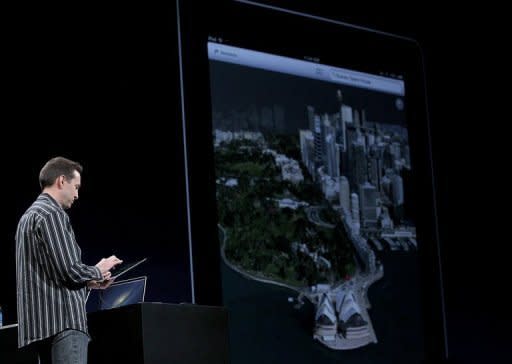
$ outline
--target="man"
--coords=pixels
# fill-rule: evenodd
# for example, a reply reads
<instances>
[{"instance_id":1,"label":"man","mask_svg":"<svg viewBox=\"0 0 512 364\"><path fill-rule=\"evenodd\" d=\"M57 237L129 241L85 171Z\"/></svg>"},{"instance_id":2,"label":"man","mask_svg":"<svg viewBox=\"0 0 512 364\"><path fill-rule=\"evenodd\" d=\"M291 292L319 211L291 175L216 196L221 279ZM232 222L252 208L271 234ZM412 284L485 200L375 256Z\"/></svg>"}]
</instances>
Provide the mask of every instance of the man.
<instances>
[{"instance_id":1,"label":"man","mask_svg":"<svg viewBox=\"0 0 512 364\"><path fill-rule=\"evenodd\" d=\"M87 328L85 305L87 288L104 289L112 283L110 269L123 261L114 256L104 259L94 266L85 265L81 260L81 251L76 241L69 217L64 210L70 208L78 196L81 180L82 166L78 163L62 157L57 157L48 161L40 171L39 180L42 192L21 218L18 224L16 235L16 259L18 330L18 343L20 348L31 344L39 354L40 363L87 363L87 350L89 339Z\"/></svg>"}]
</instances>

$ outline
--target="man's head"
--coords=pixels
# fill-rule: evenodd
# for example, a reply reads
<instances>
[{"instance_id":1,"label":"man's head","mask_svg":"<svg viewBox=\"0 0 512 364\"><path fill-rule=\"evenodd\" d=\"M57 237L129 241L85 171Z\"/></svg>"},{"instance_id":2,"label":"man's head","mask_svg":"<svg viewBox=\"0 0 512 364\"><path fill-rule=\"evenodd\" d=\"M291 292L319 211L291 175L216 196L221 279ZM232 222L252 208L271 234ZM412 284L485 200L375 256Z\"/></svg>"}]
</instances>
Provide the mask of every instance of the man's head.
<instances>
[{"instance_id":1,"label":"man's head","mask_svg":"<svg viewBox=\"0 0 512 364\"><path fill-rule=\"evenodd\" d=\"M39 180L42 191L49 194L65 209L70 208L74 200L78 199L78 189L80 188L81 180L82 166L78 163L62 157L55 157L48 161L41 170L39 176Z\"/></svg>"}]
</instances>

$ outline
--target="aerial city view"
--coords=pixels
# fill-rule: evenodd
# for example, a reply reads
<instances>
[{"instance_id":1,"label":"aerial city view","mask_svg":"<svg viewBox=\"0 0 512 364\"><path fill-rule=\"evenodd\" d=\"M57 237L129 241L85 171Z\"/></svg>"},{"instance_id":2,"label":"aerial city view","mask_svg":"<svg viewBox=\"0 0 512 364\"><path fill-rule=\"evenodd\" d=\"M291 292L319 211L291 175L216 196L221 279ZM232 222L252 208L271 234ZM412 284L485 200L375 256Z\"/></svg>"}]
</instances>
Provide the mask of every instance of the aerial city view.
<instances>
[{"instance_id":1,"label":"aerial city view","mask_svg":"<svg viewBox=\"0 0 512 364\"><path fill-rule=\"evenodd\" d=\"M372 311L380 303L370 300L368 289L386 276L387 268L382 255L412 252L417 249L416 230L404 207L407 196L404 180L410 175L411 165L407 130L403 124L368 119L366 107L355 107L345 100L344 90L339 89L331 94L336 112L330 112L315 104L302 104L303 120L294 128L279 126L285 119L285 108L276 105L266 108L253 108L235 116L214 110L213 134L219 223L219 235L222 260L231 270L248 279L287 288L296 294L290 300L299 311L306 301L314 306L314 316L311 321L311 339L333 350L355 349L379 342L379 335L375 328ZM397 108L402 107L401 100L397 98Z\"/></svg>"}]
</instances>

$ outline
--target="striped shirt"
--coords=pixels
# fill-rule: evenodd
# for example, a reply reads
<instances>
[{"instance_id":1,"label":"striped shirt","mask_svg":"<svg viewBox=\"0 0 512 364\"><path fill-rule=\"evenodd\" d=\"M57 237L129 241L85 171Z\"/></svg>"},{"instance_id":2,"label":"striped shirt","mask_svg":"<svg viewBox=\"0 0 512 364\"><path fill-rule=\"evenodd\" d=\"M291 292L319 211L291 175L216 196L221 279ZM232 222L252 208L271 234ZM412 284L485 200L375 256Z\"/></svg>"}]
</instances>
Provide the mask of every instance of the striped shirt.
<instances>
[{"instance_id":1,"label":"striped shirt","mask_svg":"<svg viewBox=\"0 0 512 364\"><path fill-rule=\"evenodd\" d=\"M87 333L85 302L86 298L86 282L92 280L102 280L102 274L97 267L83 264L81 260L81 251L75 239L68 215L63 209L49 194L42 193L22 216L18 224L16 235L16 263L18 330L18 345L21 347L56 334L66 329L75 329Z\"/></svg>"}]
</instances>

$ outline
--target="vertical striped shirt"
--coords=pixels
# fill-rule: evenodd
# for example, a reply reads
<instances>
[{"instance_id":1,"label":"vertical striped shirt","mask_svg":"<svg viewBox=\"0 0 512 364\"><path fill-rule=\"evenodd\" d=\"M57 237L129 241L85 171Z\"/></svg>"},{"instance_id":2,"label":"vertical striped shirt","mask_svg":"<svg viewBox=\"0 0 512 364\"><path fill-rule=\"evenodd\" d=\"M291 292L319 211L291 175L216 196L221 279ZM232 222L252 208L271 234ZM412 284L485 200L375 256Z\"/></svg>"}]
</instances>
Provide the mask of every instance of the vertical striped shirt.
<instances>
[{"instance_id":1,"label":"vertical striped shirt","mask_svg":"<svg viewBox=\"0 0 512 364\"><path fill-rule=\"evenodd\" d=\"M81 260L81 251L77 243L68 215L63 209L49 194L42 193L22 216L18 224L16 235L16 262L18 329L18 345L21 347L56 334L66 329L75 329L87 333L85 302L86 296L86 282L92 280L102 280L102 274L97 267L83 264Z\"/></svg>"}]
</instances>

